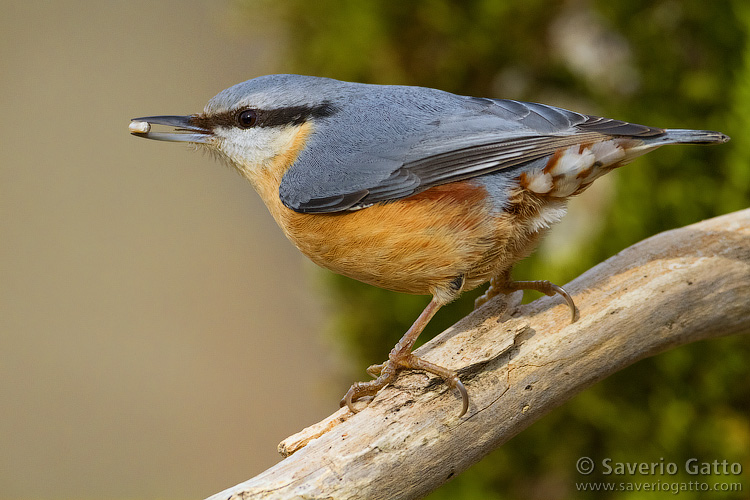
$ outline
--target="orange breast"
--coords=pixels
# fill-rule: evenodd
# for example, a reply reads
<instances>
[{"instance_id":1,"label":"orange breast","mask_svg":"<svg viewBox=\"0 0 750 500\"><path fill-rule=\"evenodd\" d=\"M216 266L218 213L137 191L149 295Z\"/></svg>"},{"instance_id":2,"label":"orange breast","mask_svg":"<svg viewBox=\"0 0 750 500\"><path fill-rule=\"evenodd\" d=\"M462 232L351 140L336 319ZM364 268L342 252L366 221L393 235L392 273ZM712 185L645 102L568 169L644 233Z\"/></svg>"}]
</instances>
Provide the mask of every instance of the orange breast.
<instances>
[{"instance_id":1,"label":"orange breast","mask_svg":"<svg viewBox=\"0 0 750 500\"><path fill-rule=\"evenodd\" d=\"M524 252L528 240L536 238L514 222L520 219L512 212L500 211L490 205L490 199L481 183L471 180L455 182L431 188L411 197L354 211L329 214L308 214L298 213L284 206L279 199L279 186L285 170L292 164L310 131L309 125L304 125L285 154L276 158L272 165L241 171L251 181L286 236L307 256L318 265L343 275L377 286L395 291L418 294L450 293L450 283L459 275L465 276L464 290L476 287L503 271L516 261L515 254Z\"/></svg>"},{"instance_id":2,"label":"orange breast","mask_svg":"<svg viewBox=\"0 0 750 500\"><path fill-rule=\"evenodd\" d=\"M420 294L432 294L438 289L446 287L456 276L468 274L492 245L492 227L489 209L484 202L484 189L465 181L431 189L413 197L356 211L333 214L300 214L288 209L276 201L271 212L286 234L304 254L319 265L338 273L373 285L396 291Z\"/></svg>"}]
</instances>

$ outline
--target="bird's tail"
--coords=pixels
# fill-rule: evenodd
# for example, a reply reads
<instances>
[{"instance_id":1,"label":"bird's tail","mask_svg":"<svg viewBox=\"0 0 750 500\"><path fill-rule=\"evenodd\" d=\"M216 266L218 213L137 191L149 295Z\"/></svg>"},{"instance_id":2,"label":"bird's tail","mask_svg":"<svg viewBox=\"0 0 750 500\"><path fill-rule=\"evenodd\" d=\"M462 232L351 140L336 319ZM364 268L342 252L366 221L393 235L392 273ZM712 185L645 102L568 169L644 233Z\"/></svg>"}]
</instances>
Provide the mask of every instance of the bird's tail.
<instances>
[{"instance_id":1,"label":"bird's tail","mask_svg":"<svg viewBox=\"0 0 750 500\"><path fill-rule=\"evenodd\" d=\"M648 137L638 138L641 140L633 144L628 144L624 146L625 156L620 164L630 163L633 159L645 154L659 147L669 144L719 144L729 141L729 136L723 134L712 130L693 130L674 128L669 128L661 132Z\"/></svg>"},{"instance_id":2,"label":"bird's tail","mask_svg":"<svg viewBox=\"0 0 750 500\"><path fill-rule=\"evenodd\" d=\"M681 129L666 129L663 135L658 136L646 141L650 145L679 144L717 144L724 143L730 140L728 136L722 133L714 131Z\"/></svg>"},{"instance_id":3,"label":"bird's tail","mask_svg":"<svg viewBox=\"0 0 750 500\"><path fill-rule=\"evenodd\" d=\"M626 155L625 164L635 158L664 145L675 144L717 144L724 143L730 140L728 136L720 132L712 131L681 129L665 129L663 133L649 137L642 138L640 143L626 147Z\"/></svg>"}]
</instances>

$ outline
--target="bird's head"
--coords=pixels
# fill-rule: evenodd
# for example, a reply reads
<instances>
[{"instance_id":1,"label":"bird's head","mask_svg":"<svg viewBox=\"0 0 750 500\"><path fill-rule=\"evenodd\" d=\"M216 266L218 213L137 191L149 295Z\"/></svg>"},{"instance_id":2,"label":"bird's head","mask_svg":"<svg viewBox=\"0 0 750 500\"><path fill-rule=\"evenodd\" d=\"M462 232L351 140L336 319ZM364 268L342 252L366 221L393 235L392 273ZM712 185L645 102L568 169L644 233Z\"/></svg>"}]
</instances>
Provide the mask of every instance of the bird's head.
<instances>
[{"instance_id":1,"label":"bird's head","mask_svg":"<svg viewBox=\"0 0 750 500\"><path fill-rule=\"evenodd\" d=\"M313 127L315 122L330 117L338 110L334 103L342 93L341 82L328 79L295 75L269 75L240 83L221 92L209 101L202 113L182 116L176 115L147 116L133 119L130 125L130 132L138 137L171 142L185 142L204 147L227 160L244 175L249 178L253 176L253 172L271 163L277 156L286 152L303 127ZM174 129L166 132L152 130L152 126L166 126Z\"/></svg>"}]
</instances>

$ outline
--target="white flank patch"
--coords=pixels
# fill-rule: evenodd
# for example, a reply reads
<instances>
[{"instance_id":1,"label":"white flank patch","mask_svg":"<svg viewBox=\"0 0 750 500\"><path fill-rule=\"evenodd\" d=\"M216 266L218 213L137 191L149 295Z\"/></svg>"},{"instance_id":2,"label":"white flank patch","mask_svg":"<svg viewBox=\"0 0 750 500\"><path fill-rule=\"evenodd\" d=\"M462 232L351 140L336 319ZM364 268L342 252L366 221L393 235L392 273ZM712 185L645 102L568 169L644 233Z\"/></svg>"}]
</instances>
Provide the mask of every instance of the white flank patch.
<instances>
[{"instance_id":1,"label":"white flank patch","mask_svg":"<svg viewBox=\"0 0 750 500\"><path fill-rule=\"evenodd\" d=\"M574 172L554 179L554 189L551 193L552 196L563 198L570 196L581 186L581 179L577 178Z\"/></svg>"},{"instance_id":2,"label":"white flank patch","mask_svg":"<svg viewBox=\"0 0 750 500\"><path fill-rule=\"evenodd\" d=\"M550 172L553 176L553 181L554 189L550 192L554 196L563 198L569 196L577 190L581 185L581 180L577 177L581 172L591 168L597 159L590 149L584 149L582 153L578 153L579 145L568 147L552 166Z\"/></svg>"},{"instance_id":3,"label":"white flank patch","mask_svg":"<svg viewBox=\"0 0 750 500\"><path fill-rule=\"evenodd\" d=\"M563 203L555 204L550 203L549 205L541 209L538 215L530 221L530 227L533 233L545 229L547 229L564 217L567 211L565 206Z\"/></svg>"},{"instance_id":4,"label":"white flank patch","mask_svg":"<svg viewBox=\"0 0 750 500\"><path fill-rule=\"evenodd\" d=\"M587 169L593 165L596 159L590 149L585 149L582 153L578 153L579 146L575 145L566 149L553 166L550 172L553 176L559 176L576 175L582 170Z\"/></svg>"},{"instance_id":5,"label":"white flank patch","mask_svg":"<svg viewBox=\"0 0 750 500\"><path fill-rule=\"evenodd\" d=\"M526 174L530 181L528 182L527 189L538 194L547 194L553 189L552 179L552 175L538 171L536 172L528 173Z\"/></svg>"},{"instance_id":6,"label":"white flank patch","mask_svg":"<svg viewBox=\"0 0 750 500\"><path fill-rule=\"evenodd\" d=\"M603 166L607 166L617 162L625 158L625 152L622 148L618 146L616 142L611 140L596 143L591 146L591 151L596 158Z\"/></svg>"}]
</instances>

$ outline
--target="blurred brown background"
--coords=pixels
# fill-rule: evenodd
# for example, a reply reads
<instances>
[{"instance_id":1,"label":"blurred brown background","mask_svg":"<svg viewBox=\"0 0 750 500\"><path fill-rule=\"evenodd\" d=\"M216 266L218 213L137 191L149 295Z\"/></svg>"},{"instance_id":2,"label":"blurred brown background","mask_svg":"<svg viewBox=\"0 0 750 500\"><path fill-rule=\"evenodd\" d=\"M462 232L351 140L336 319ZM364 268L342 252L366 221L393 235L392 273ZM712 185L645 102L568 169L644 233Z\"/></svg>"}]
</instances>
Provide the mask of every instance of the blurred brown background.
<instances>
[{"instance_id":1,"label":"blurred brown background","mask_svg":"<svg viewBox=\"0 0 750 500\"><path fill-rule=\"evenodd\" d=\"M279 460L274 448L280 440L329 413L347 387L325 387L334 377L321 334L323 303L313 267L286 241L249 185L231 170L185 146L140 140L127 134L129 119L140 115L198 113L211 96L232 84L280 69L272 26L255 35L246 22L237 23L232 2L190 1L154 2L0 2L0 91L3 117L0 121L0 468L0 498L202 498L253 475Z\"/></svg>"}]
</instances>

